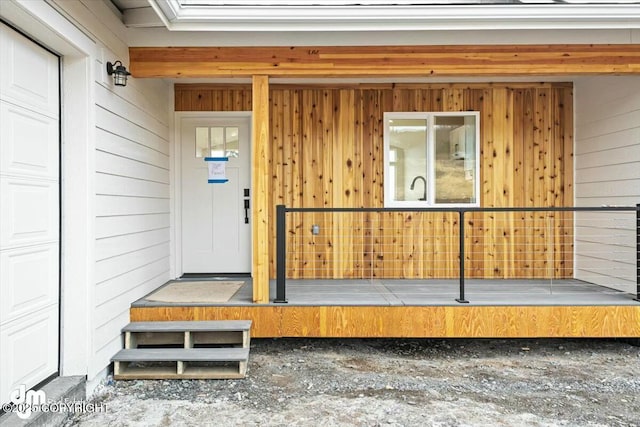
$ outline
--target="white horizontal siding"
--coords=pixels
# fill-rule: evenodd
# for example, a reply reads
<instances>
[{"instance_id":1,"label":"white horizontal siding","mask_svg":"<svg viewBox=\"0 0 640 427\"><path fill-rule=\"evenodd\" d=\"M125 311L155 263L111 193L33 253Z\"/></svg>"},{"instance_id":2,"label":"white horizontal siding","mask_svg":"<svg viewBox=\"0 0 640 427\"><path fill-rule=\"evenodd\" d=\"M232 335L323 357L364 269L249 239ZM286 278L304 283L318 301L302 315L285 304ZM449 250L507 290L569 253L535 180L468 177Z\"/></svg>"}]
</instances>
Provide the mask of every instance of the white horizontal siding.
<instances>
[{"instance_id":1,"label":"white horizontal siding","mask_svg":"<svg viewBox=\"0 0 640 427\"><path fill-rule=\"evenodd\" d=\"M96 89L96 95L95 102L107 111L115 113L124 112L130 113L135 111L135 119L133 123L147 131L156 134L160 139L165 139L169 129L167 123L157 118L158 116L153 114L157 107L149 109L141 107L138 103L143 100L138 97L134 99L124 98L117 93L112 91L110 87L106 87L99 83ZM129 115L123 115L124 119L130 117Z\"/></svg>"},{"instance_id":2,"label":"white horizontal siding","mask_svg":"<svg viewBox=\"0 0 640 427\"><path fill-rule=\"evenodd\" d=\"M135 289L146 283L150 278L154 278L160 276L168 270L168 260L164 257L142 266L125 274L108 280L99 284L96 288L96 297L103 302L96 307L96 325L101 325L111 320L114 310L118 310L118 300L130 291L137 296L140 292Z\"/></svg>"},{"instance_id":3,"label":"white horizontal siding","mask_svg":"<svg viewBox=\"0 0 640 427\"><path fill-rule=\"evenodd\" d=\"M633 259L634 261L629 261L635 263L635 252L634 250L636 245L635 230L622 228L616 229L597 227L577 227L576 230L580 235L580 243L585 245L585 250L589 250L595 253L600 253L602 257L611 251L615 252L622 251L631 252L631 255L627 255L628 259ZM608 245L607 251L596 245ZM595 246L589 248L590 243Z\"/></svg>"},{"instance_id":4,"label":"white horizontal siding","mask_svg":"<svg viewBox=\"0 0 640 427\"><path fill-rule=\"evenodd\" d=\"M606 205L627 206L631 206L637 204L637 197L628 197L612 195L604 195L600 197L582 198L581 197L580 201L576 201L576 206L602 206Z\"/></svg>"},{"instance_id":5,"label":"white horizontal siding","mask_svg":"<svg viewBox=\"0 0 640 427\"><path fill-rule=\"evenodd\" d=\"M169 150L169 145L167 140L148 130L132 121L133 117L125 112L112 112L97 104L96 113L96 125L98 129L113 134L153 149L162 153L168 154ZM135 110L130 112L132 114Z\"/></svg>"},{"instance_id":6,"label":"white horizontal siding","mask_svg":"<svg viewBox=\"0 0 640 427\"><path fill-rule=\"evenodd\" d=\"M96 244L96 257L97 261L128 254L163 243L169 242L169 233L167 228L154 230L123 235L107 238L97 239Z\"/></svg>"},{"instance_id":7,"label":"white horizontal siding","mask_svg":"<svg viewBox=\"0 0 640 427\"><path fill-rule=\"evenodd\" d=\"M611 211L607 212L603 211L583 211L575 213L574 218L574 223L576 227L591 227L609 229L614 229L635 230L635 212L624 210L626 211Z\"/></svg>"},{"instance_id":8,"label":"white horizontal siding","mask_svg":"<svg viewBox=\"0 0 640 427\"><path fill-rule=\"evenodd\" d=\"M131 302L136 300L157 288L166 282L166 273L162 271L155 276L150 276L149 280L141 283L136 286L129 286L127 290L108 300L102 304L96 307L94 315L95 333L93 350L98 351L114 339L121 340L120 335L121 329L128 321L128 313ZM108 355L103 355L108 361L115 353ZM117 329L118 333L114 334L112 329Z\"/></svg>"},{"instance_id":9,"label":"white horizontal siding","mask_svg":"<svg viewBox=\"0 0 640 427\"><path fill-rule=\"evenodd\" d=\"M608 181L598 182L576 183L576 192L580 194L582 199L595 198L601 197L604 194L615 194L616 196L631 197L637 194L637 187L638 183L636 179L629 178L624 180L618 179ZM613 169L612 173L616 171Z\"/></svg>"},{"instance_id":10,"label":"white horizontal siding","mask_svg":"<svg viewBox=\"0 0 640 427\"><path fill-rule=\"evenodd\" d=\"M623 76L621 77L598 77L581 79L576 82L579 87L580 92L578 101L581 103L578 106L582 117L576 117L576 123L581 125L590 122L584 118L592 117L598 120L608 117L618 116L636 110L640 107L640 101L633 90L627 90L637 84L638 77L634 76L629 77ZM600 93L598 89L604 85L607 86L606 93ZM591 86L594 90L589 91L587 86Z\"/></svg>"},{"instance_id":11,"label":"white horizontal siding","mask_svg":"<svg viewBox=\"0 0 640 427\"><path fill-rule=\"evenodd\" d=\"M612 269L622 273L622 270L627 270L628 274L621 274L621 277L625 277L629 279L633 278L635 273L636 256L635 249L635 241L632 245L626 244L621 244L617 242L610 242L613 240L604 235L600 242L598 238L579 242L578 246L582 256L588 257L595 260L606 260L611 261L611 265ZM604 269L609 267L600 264L600 267ZM593 268L597 268L594 264Z\"/></svg>"},{"instance_id":12,"label":"white horizontal siding","mask_svg":"<svg viewBox=\"0 0 640 427\"><path fill-rule=\"evenodd\" d=\"M636 128L637 124L640 120L640 109L622 114L611 116L604 108L600 113L608 115L605 117L594 117L593 121L586 123L584 123L580 129L580 138L588 139L603 136L612 136L624 131Z\"/></svg>"},{"instance_id":13,"label":"white horizontal siding","mask_svg":"<svg viewBox=\"0 0 640 427\"><path fill-rule=\"evenodd\" d=\"M115 175L111 175L100 173L96 177L96 193L100 195L116 195L129 196L165 198L170 184L145 180L138 178L126 177Z\"/></svg>"},{"instance_id":14,"label":"white horizontal siding","mask_svg":"<svg viewBox=\"0 0 640 427\"><path fill-rule=\"evenodd\" d=\"M121 348L121 329L128 321L130 304L165 283L169 278L170 258L170 192L169 123L170 113L170 86L163 86L163 102L158 102L157 82L136 81L132 88L113 88L104 72L104 62L98 61L96 65L96 150L95 155L96 183L96 265L95 306L93 315L94 334L92 347L96 369L101 369L108 365L113 354Z\"/></svg>"},{"instance_id":15,"label":"white horizontal siding","mask_svg":"<svg viewBox=\"0 0 640 427\"><path fill-rule=\"evenodd\" d=\"M120 278L125 275L138 269L143 266L161 259L166 258L169 248L169 242L164 242L129 253L120 255L113 257L104 259L98 262L96 266L96 281L98 285L111 279Z\"/></svg>"},{"instance_id":16,"label":"white horizontal siding","mask_svg":"<svg viewBox=\"0 0 640 427\"><path fill-rule=\"evenodd\" d=\"M96 306L94 313L94 323L95 327L92 348L96 362L107 366L110 362L111 357L122 348L121 328L129 322L129 310L131 303L156 289L166 282L169 274L169 261L167 257L140 268L127 277L127 281L122 281L120 287L116 286L117 281L100 283L96 289L96 300L101 299L102 303Z\"/></svg>"},{"instance_id":17,"label":"white horizontal siding","mask_svg":"<svg viewBox=\"0 0 640 427\"><path fill-rule=\"evenodd\" d=\"M169 214L165 213L155 214L128 216L120 216L98 217L96 220L96 227L100 229L100 233L96 237L99 239L133 234L166 228L167 221L169 221Z\"/></svg>"},{"instance_id":18,"label":"white horizontal siding","mask_svg":"<svg viewBox=\"0 0 640 427\"><path fill-rule=\"evenodd\" d=\"M636 293L636 285L635 280L626 280L623 278L611 274L607 271L601 271L590 269L590 261L587 257L580 261L585 264L576 266L576 269L580 271L580 280L590 283L592 283L611 288L612 292L617 291L627 292L632 295Z\"/></svg>"},{"instance_id":19,"label":"white horizontal siding","mask_svg":"<svg viewBox=\"0 0 640 427\"><path fill-rule=\"evenodd\" d=\"M633 293L635 292L635 281L636 270L635 263L628 263L612 259L616 252L612 251L612 254L603 258L593 255L588 250L585 254L580 256L576 261L575 269L579 271L581 275L580 279L593 283L611 287L618 290ZM583 249L581 244L576 244L576 250L581 250Z\"/></svg>"},{"instance_id":20,"label":"white horizontal siding","mask_svg":"<svg viewBox=\"0 0 640 427\"><path fill-rule=\"evenodd\" d=\"M96 171L104 174L108 174L125 177L135 178L154 182L158 182L168 184L169 180L168 172L166 169L146 163L121 157L114 154L96 150ZM100 175L98 178L102 178Z\"/></svg>"},{"instance_id":21,"label":"white horizontal siding","mask_svg":"<svg viewBox=\"0 0 640 427\"><path fill-rule=\"evenodd\" d=\"M637 145L631 145L634 141L625 138L625 142L629 145L618 147L607 147L606 140L601 146L601 150L587 153L578 153L576 156L576 162L579 170L590 169L588 168L607 166L615 166L638 162L637 157L640 153L640 147ZM621 178L628 178L618 173L613 176ZM624 138L624 136L617 135L616 138L610 137L607 139L613 139Z\"/></svg>"},{"instance_id":22,"label":"white horizontal siding","mask_svg":"<svg viewBox=\"0 0 640 427\"><path fill-rule=\"evenodd\" d=\"M98 216L136 215L169 213L169 200L164 198L146 198L122 196L98 195L96 198L96 211Z\"/></svg>"},{"instance_id":23,"label":"white horizontal siding","mask_svg":"<svg viewBox=\"0 0 640 427\"><path fill-rule=\"evenodd\" d=\"M121 334L115 335L112 332L113 326L122 324L126 325L129 321L129 309L121 311L111 322L106 324L94 330L95 342L101 342L101 347L92 349L92 351L96 361L110 360L117 352L123 348L123 339L121 338ZM109 364L105 364L105 368Z\"/></svg>"},{"instance_id":24,"label":"white horizontal siding","mask_svg":"<svg viewBox=\"0 0 640 427\"><path fill-rule=\"evenodd\" d=\"M640 79L623 77L591 77L577 80L575 86L576 119L575 172L575 197L577 206L622 205L634 206L640 202ZM577 215L575 234L576 278L627 292L635 292L636 261L636 241L635 214L609 213L595 215L581 214Z\"/></svg>"},{"instance_id":25,"label":"white horizontal siding","mask_svg":"<svg viewBox=\"0 0 640 427\"><path fill-rule=\"evenodd\" d=\"M579 155L583 156L589 153L606 151L617 148L633 145L633 141L637 141L640 140L640 128L635 128L625 129L616 133L616 138L612 138L608 135L601 135L588 138L580 138L580 148Z\"/></svg>"},{"instance_id":26,"label":"white horizontal siding","mask_svg":"<svg viewBox=\"0 0 640 427\"><path fill-rule=\"evenodd\" d=\"M619 180L618 176L623 176L628 179L635 180L640 179L640 161L632 162L614 165L606 165L583 168L576 172L575 180L577 184L599 182L617 181Z\"/></svg>"},{"instance_id":27,"label":"white horizontal siding","mask_svg":"<svg viewBox=\"0 0 640 427\"><path fill-rule=\"evenodd\" d=\"M114 134L98 128L96 135L96 148L102 151L111 153L126 158L143 162L150 162L152 164L165 169L169 169L169 156L165 151L169 148L160 144L156 144L151 147L145 146L144 143L150 143L146 141L137 142L126 139L119 135ZM157 151L158 148L164 151Z\"/></svg>"}]
</instances>

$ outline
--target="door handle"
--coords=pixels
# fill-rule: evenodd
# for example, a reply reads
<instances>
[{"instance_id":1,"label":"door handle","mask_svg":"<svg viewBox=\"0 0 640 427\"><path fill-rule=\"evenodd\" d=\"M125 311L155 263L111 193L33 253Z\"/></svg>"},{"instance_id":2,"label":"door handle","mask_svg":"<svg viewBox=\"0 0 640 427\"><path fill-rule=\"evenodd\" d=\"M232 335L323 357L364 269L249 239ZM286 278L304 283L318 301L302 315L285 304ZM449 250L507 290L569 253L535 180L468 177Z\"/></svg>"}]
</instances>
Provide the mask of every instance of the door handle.
<instances>
[{"instance_id":1,"label":"door handle","mask_svg":"<svg viewBox=\"0 0 640 427\"><path fill-rule=\"evenodd\" d=\"M245 198L244 203L245 219L244 217L245 224L248 224L249 222L248 211L250 208L250 200Z\"/></svg>"}]
</instances>

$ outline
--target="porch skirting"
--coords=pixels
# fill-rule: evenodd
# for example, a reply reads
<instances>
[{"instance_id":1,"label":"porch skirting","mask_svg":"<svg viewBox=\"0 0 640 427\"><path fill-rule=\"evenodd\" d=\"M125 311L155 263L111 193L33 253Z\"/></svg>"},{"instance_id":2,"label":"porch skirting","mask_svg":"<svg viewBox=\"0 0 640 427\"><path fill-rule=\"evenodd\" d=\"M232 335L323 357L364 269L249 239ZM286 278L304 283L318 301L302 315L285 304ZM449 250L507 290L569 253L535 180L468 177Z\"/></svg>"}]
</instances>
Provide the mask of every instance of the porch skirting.
<instances>
[{"instance_id":1,"label":"porch skirting","mask_svg":"<svg viewBox=\"0 0 640 427\"><path fill-rule=\"evenodd\" d=\"M261 338L288 337L339 337L350 338L369 337L389 338L393 337L422 338L493 338L498 337L513 338L536 337L619 337L640 338L640 303L633 305L605 306L368 306L307 306L286 305L206 306L165 306L131 307L131 321L204 320L253 320L252 337Z\"/></svg>"}]
</instances>

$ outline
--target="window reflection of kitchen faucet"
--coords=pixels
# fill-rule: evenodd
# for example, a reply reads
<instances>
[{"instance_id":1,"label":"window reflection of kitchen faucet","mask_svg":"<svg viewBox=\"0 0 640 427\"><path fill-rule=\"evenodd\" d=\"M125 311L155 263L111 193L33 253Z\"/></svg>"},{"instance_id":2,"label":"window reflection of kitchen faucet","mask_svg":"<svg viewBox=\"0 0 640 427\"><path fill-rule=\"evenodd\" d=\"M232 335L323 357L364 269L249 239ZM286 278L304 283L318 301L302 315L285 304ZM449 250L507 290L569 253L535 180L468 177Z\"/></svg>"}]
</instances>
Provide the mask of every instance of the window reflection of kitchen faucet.
<instances>
[{"instance_id":1,"label":"window reflection of kitchen faucet","mask_svg":"<svg viewBox=\"0 0 640 427\"><path fill-rule=\"evenodd\" d=\"M424 184L424 190L423 197L418 200L422 201L426 201L426 187L427 183L425 178L422 176L416 176L413 180L410 186L410 190L414 190L415 185L416 181L421 180Z\"/></svg>"}]
</instances>

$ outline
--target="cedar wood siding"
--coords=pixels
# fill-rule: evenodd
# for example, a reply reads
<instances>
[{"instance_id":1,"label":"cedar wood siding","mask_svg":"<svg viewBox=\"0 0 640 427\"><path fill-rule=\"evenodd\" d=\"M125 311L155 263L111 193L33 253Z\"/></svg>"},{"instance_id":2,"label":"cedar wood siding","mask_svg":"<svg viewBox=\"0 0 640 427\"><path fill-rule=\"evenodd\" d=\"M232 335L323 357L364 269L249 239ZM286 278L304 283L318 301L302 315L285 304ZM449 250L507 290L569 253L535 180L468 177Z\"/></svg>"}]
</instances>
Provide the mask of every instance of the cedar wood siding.
<instances>
[{"instance_id":1,"label":"cedar wood siding","mask_svg":"<svg viewBox=\"0 0 640 427\"><path fill-rule=\"evenodd\" d=\"M271 185L270 214L270 276L275 276L275 205L282 204L291 207L383 207L383 112L439 111L480 111L480 179L481 207L573 206L573 91L571 83L516 83L511 84L455 84L330 86L272 86L270 90ZM290 214L287 219L287 277L324 278L421 278L458 277L457 248L457 215L445 213L386 213ZM476 229L467 240L467 273L469 277L573 277L572 223L570 214L543 215L523 214L468 214L466 219ZM175 85L175 111L247 111L252 109L250 86ZM312 224L321 224L342 238L314 236L309 231ZM528 233L516 230L521 217L527 220ZM495 254L502 250L512 254L506 259ZM546 249L548 243L554 247L552 257Z\"/></svg>"}]
</instances>

